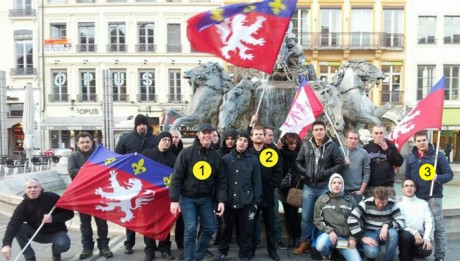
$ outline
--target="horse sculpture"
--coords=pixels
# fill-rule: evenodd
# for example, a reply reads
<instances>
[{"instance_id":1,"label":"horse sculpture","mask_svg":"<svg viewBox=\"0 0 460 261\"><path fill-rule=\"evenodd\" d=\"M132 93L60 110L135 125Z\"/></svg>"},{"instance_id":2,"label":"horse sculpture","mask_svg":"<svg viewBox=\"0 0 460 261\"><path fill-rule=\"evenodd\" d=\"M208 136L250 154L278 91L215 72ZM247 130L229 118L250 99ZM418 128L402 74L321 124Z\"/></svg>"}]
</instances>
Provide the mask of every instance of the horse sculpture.
<instances>
[{"instance_id":1,"label":"horse sculpture","mask_svg":"<svg viewBox=\"0 0 460 261\"><path fill-rule=\"evenodd\" d=\"M218 63L208 62L185 72L184 78L189 79L189 83L195 92L184 116L176 112L171 110L167 112L164 129L165 131L169 130L169 118L173 116L177 118L176 119L170 129L177 129L180 125L193 126L198 126L204 123L210 123L214 126L217 126L218 122L219 107L221 104L223 94L231 88L231 78Z\"/></svg>"},{"instance_id":2,"label":"horse sculpture","mask_svg":"<svg viewBox=\"0 0 460 261\"><path fill-rule=\"evenodd\" d=\"M391 103L377 109L374 108L367 94L369 84L373 84L378 85L379 80L386 78L385 77L384 73L374 65L365 61L352 60L341 65L338 72L333 78L332 85L336 86L340 93L340 98L343 102L343 109L344 117L350 128L360 129L364 124L377 125L381 125L380 117L387 111L394 107Z\"/></svg>"}]
</instances>

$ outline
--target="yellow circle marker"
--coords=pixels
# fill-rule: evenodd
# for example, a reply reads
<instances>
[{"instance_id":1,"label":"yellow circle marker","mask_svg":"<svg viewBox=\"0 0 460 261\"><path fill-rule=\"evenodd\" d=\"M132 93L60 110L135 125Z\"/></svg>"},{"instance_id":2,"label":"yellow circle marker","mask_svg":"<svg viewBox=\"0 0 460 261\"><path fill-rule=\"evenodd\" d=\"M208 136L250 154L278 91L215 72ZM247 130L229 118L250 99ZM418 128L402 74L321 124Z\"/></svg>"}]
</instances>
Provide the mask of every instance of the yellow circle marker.
<instances>
[{"instance_id":1,"label":"yellow circle marker","mask_svg":"<svg viewBox=\"0 0 460 261\"><path fill-rule=\"evenodd\" d=\"M428 163L426 163L421 166L419 170L419 174L422 179L426 181L429 181L433 179L435 175L435 170L433 165Z\"/></svg>"},{"instance_id":2,"label":"yellow circle marker","mask_svg":"<svg viewBox=\"0 0 460 261\"><path fill-rule=\"evenodd\" d=\"M209 163L205 161L198 161L193 167L193 174L197 179L201 180L205 180L209 178L211 174L212 170L212 169Z\"/></svg>"},{"instance_id":3,"label":"yellow circle marker","mask_svg":"<svg viewBox=\"0 0 460 261\"><path fill-rule=\"evenodd\" d=\"M278 161L278 155L276 151L273 149L269 148L263 150L260 155L260 163L265 167L270 168L276 165Z\"/></svg>"}]
</instances>

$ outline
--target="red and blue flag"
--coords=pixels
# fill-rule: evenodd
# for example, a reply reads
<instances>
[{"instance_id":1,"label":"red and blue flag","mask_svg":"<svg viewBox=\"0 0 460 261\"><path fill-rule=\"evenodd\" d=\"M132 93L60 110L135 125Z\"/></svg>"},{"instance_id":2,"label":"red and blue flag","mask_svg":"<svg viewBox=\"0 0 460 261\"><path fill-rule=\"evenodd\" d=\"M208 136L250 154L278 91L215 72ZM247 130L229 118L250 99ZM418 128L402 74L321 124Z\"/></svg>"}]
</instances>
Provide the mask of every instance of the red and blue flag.
<instances>
[{"instance_id":1,"label":"red and blue flag","mask_svg":"<svg viewBox=\"0 0 460 261\"><path fill-rule=\"evenodd\" d=\"M296 8L297 0L267 0L262 2L256 2L248 4L235 4L221 7L195 15L188 20L187 35L193 50L205 52L213 54L237 66L248 68L253 68L271 74L287 29L292 16Z\"/></svg>"},{"instance_id":2,"label":"red and blue flag","mask_svg":"<svg viewBox=\"0 0 460 261\"><path fill-rule=\"evenodd\" d=\"M140 154L134 154L120 155L112 152L100 145L80 170L76 177L62 195L56 206L62 208L73 210L107 220L154 239L163 240L168 236L176 218L170 212L170 202L168 194L168 190L173 169L145 157Z\"/></svg>"}]
</instances>

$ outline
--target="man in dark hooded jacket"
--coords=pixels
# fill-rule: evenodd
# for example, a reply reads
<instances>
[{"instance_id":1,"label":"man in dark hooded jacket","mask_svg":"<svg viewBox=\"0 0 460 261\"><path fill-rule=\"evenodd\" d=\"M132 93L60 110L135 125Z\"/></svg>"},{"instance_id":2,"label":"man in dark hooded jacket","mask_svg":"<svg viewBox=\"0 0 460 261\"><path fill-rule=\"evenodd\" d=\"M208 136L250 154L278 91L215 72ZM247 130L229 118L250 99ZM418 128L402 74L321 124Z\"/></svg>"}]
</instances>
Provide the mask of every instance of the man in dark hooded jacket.
<instances>
[{"instance_id":1,"label":"man in dark hooded jacket","mask_svg":"<svg viewBox=\"0 0 460 261\"><path fill-rule=\"evenodd\" d=\"M224 131L221 141L221 145L217 152L218 152L221 157L223 157L232 151L235 147L236 143L236 139L237 133L236 131L232 129L227 129L229 130Z\"/></svg>"},{"instance_id":2,"label":"man in dark hooded jacket","mask_svg":"<svg viewBox=\"0 0 460 261\"><path fill-rule=\"evenodd\" d=\"M115 152L119 154L140 153L145 150L152 148L156 148L158 143L156 135L153 134L153 128L149 125L147 117L141 114L136 116L134 124L135 124L134 128L131 132L123 134L120 138L115 148ZM153 259L155 256L156 245L154 240L148 237L144 237L144 241L146 245L144 251L146 255L146 259ZM127 237L124 243L125 248L124 253L127 254L132 254L133 250L132 249L135 243L135 232L127 229L126 234Z\"/></svg>"}]
</instances>

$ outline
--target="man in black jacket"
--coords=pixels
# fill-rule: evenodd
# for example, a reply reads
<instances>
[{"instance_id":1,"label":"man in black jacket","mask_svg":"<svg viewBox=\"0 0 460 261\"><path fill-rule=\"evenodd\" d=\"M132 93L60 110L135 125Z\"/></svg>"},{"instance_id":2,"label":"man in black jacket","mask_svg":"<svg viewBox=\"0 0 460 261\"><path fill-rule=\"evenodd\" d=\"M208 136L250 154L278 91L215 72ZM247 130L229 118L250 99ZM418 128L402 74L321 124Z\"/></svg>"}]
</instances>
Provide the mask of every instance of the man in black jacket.
<instances>
[{"instance_id":1,"label":"man in black jacket","mask_svg":"<svg viewBox=\"0 0 460 261\"><path fill-rule=\"evenodd\" d=\"M156 148L158 143L156 135L153 134L153 128L149 125L147 117L141 114L136 116L134 123L135 124L134 128L131 132L123 134L120 138L115 148L115 152L119 154L140 153L145 150L152 148ZM135 243L135 232L130 230L126 229L126 239L124 243L125 248L124 253L127 254L132 254L133 250L132 249ZM150 257L154 258L156 249L155 242L153 239L144 236L144 241L146 246L144 250L146 257L150 258Z\"/></svg>"},{"instance_id":2,"label":"man in black jacket","mask_svg":"<svg viewBox=\"0 0 460 261\"><path fill-rule=\"evenodd\" d=\"M183 149L179 155L174 166L174 170L170 186L169 195L171 202L170 210L173 215L182 212L185 227L184 244L185 261L199 261L203 260L209 243L216 227L216 223L214 215L215 201L218 203L215 215L220 216L224 213L225 205L227 198L227 180L222 168L222 159L218 154L211 146L212 142L211 138L213 127L209 124L203 124L198 130L197 137L192 146ZM200 223L201 233L197 241L197 225L198 219Z\"/></svg>"},{"instance_id":3,"label":"man in black jacket","mask_svg":"<svg viewBox=\"0 0 460 261\"><path fill-rule=\"evenodd\" d=\"M70 155L68 161L68 170L71 180L75 178L79 172L80 168L85 164L94 151L93 140L91 135L86 132L82 132L76 137L77 150ZM93 231L91 225L91 215L79 213L80 219L81 242L83 246L83 250L79 257L81 259L86 259L93 255L94 244L93 237ZM107 221L96 217L94 217L97 229L98 238L97 243L100 255L107 258L113 257L113 254L109 248L108 228Z\"/></svg>"},{"instance_id":4,"label":"man in black jacket","mask_svg":"<svg viewBox=\"0 0 460 261\"><path fill-rule=\"evenodd\" d=\"M317 199L328 191L328 185L330 176L335 173L341 173L344 167L343 160L343 155L334 141L326 136L326 126L324 122L320 121L314 121L311 128L313 137L303 144L296 159L296 166L304 184L303 190L302 207L301 236L301 243L299 247L292 252L299 255L310 249L312 239L313 217L314 206Z\"/></svg>"},{"instance_id":5,"label":"man in black jacket","mask_svg":"<svg viewBox=\"0 0 460 261\"><path fill-rule=\"evenodd\" d=\"M38 179L30 179L25 184L25 192L23 201L17 206L7 226L3 240L2 254L8 261L11 257L11 244L15 236L22 250L41 224L44 223L44 225L36 236L33 241L40 243L52 243L52 261L61 261L61 253L68 251L71 243L67 233L66 221L72 219L74 215L73 211L57 208L50 215L49 213L59 199L59 195L52 192L44 192ZM35 253L30 244L23 252L26 261L36 261Z\"/></svg>"},{"instance_id":6,"label":"man in black jacket","mask_svg":"<svg viewBox=\"0 0 460 261\"><path fill-rule=\"evenodd\" d=\"M379 186L386 187L391 191L393 200L396 194L394 187L395 175L396 175L395 168L402 166L404 160L396 147L386 139L385 140L386 131L384 126L374 126L372 129L372 134L373 140L371 141L363 147L368 153L370 161L370 178L364 194L365 198L372 197L374 189Z\"/></svg>"}]
</instances>

